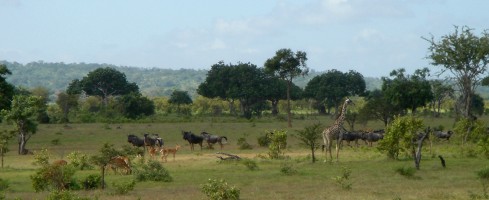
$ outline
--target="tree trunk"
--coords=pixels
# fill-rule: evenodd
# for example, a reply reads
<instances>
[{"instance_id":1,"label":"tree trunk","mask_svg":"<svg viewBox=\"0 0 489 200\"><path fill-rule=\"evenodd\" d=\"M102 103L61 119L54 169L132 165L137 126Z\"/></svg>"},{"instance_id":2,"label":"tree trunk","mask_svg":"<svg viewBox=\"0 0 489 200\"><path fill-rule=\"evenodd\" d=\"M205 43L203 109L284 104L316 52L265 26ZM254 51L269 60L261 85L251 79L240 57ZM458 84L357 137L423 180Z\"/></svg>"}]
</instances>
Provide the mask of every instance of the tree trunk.
<instances>
[{"instance_id":1,"label":"tree trunk","mask_svg":"<svg viewBox=\"0 0 489 200\"><path fill-rule=\"evenodd\" d=\"M1 163L1 168L4 168L4 148L0 148Z\"/></svg>"},{"instance_id":2,"label":"tree trunk","mask_svg":"<svg viewBox=\"0 0 489 200\"><path fill-rule=\"evenodd\" d=\"M105 180L104 182L105 174L105 166L102 166L101 172L102 170L101 184L101 188L104 189L105 189L105 183L104 185Z\"/></svg>"},{"instance_id":3,"label":"tree trunk","mask_svg":"<svg viewBox=\"0 0 489 200\"><path fill-rule=\"evenodd\" d=\"M314 145L311 146L312 157L312 161L314 164L316 160L315 155L315 149Z\"/></svg>"},{"instance_id":4,"label":"tree trunk","mask_svg":"<svg viewBox=\"0 0 489 200\"><path fill-rule=\"evenodd\" d=\"M279 100L273 100L271 101L272 107L272 115L274 116L278 115L279 111L278 110L278 106Z\"/></svg>"},{"instance_id":5,"label":"tree trunk","mask_svg":"<svg viewBox=\"0 0 489 200\"><path fill-rule=\"evenodd\" d=\"M416 151L414 156L415 166L418 171L420 168L420 164L422 155L422 146L424 141L429 133L430 132L427 132L423 134L423 135L420 139L415 142L417 142L417 146Z\"/></svg>"},{"instance_id":6,"label":"tree trunk","mask_svg":"<svg viewBox=\"0 0 489 200\"><path fill-rule=\"evenodd\" d=\"M292 81L290 80L291 81L287 81L287 110L288 122L288 126L289 128L292 127L291 117L291 113L290 96L290 92Z\"/></svg>"},{"instance_id":7,"label":"tree trunk","mask_svg":"<svg viewBox=\"0 0 489 200\"><path fill-rule=\"evenodd\" d=\"M23 134L22 130L20 134L19 132L18 144L19 143L18 149L18 153L19 155L23 155L27 154L26 149L25 151L26 140L26 136L24 132Z\"/></svg>"}]
</instances>

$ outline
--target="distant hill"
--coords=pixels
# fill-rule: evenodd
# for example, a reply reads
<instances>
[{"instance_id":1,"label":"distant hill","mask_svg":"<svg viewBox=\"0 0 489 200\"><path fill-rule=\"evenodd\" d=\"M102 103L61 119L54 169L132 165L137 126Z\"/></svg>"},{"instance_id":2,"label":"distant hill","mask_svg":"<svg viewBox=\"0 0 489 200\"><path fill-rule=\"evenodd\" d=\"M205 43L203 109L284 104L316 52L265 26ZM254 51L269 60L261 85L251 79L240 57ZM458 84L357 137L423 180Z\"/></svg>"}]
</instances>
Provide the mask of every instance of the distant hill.
<instances>
[{"instance_id":1,"label":"distant hill","mask_svg":"<svg viewBox=\"0 0 489 200\"><path fill-rule=\"evenodd\" d=\"M125 74L129 82L135 82L139 87L143 94L151 97L160 96L169 96L173 90L177 90L188 91L191 96L195 96L198 85L205 80L208 70L181 69L177 70L154 68L144 68L121 66L117 66L109 64L79 63L49 63L41 61L24 64L14 62L0 61L0 63L5 64L13 74L7 77L7 81L17 86L21 86L27 88L32 88L40 86L47 88L53 95L60 91L64 91L72 80L77 79L81 79L91 71L101 67L112 67ZM295 84L303 88L306 86L309 80L318 75L325 73L312 70L307 76L299 77L294 80ZM382 82L380 78L365 77L368 90L376 89L381 87Z\"/></svg>"}]
</instances>

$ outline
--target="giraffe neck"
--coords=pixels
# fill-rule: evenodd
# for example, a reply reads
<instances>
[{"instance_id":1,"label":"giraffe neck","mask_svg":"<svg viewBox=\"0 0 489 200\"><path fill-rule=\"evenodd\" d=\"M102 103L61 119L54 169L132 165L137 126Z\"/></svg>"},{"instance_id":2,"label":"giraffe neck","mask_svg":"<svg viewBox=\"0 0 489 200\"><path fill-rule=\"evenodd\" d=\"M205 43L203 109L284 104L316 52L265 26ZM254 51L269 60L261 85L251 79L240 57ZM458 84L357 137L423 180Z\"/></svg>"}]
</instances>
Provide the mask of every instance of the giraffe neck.
<instances>
[{"instance_id":1,"label":"giraffe neck","mask_svg":"<svg viewBox=\"0 0 489 200\"><path fill-rule=\"evenodd\" d=\"M342 109L339 117L336 119L335 124L339 126L342 126L346 115L345 112L346 114L347 103L345 102L342 107Z\"/></svg>"}]
</instances>

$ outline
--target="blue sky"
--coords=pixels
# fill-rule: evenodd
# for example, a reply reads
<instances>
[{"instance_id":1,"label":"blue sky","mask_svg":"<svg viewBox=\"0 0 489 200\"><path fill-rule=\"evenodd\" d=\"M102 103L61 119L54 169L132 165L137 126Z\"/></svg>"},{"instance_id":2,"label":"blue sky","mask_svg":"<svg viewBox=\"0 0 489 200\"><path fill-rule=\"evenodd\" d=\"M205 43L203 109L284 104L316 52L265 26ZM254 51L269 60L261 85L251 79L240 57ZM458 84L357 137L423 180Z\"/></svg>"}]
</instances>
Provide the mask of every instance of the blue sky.
<instances>
[{"instance_id":1,"label":"blue sky","mask_svg":"<svg viewBox=\"0 0 489 200\"><path fill-rule=\"evenodd\" d=\"M489 27L489 1L485 0L290 0L180 0L176 1L156 0L0 0L0 59L25 64L33 61L103 63L118 65L150 68L154 67L176 69L185 68L206 69L221 60L227 63L248 62L262 67L266 59L273 57L278 49L289 48L295 51L305 51L308 57L307 66L317 71L336 69L342 71L355 70L369 77L388 76L393 69L406 68L408 73L424 67L437 71L426 58L429 43L420 38L434 36L436 40L454 31L454 26L469 26L478 35Z\"/></svg>"}]
</instances>

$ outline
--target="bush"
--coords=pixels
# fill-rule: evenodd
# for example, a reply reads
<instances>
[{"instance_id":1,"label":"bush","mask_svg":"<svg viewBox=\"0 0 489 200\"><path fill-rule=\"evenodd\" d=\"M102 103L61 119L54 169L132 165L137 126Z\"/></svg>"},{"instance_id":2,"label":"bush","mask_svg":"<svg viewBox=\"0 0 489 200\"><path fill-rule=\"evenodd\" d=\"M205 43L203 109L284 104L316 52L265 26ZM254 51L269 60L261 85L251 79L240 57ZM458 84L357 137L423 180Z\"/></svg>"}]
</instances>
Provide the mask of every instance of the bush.
<instances>
[{"instance_id":1,"label":"bush","mask_svg":"<svg viewBox=\"0 0 489 200\"><path fill-rule=\"evenodd\" d=\"M113 182L112 185L113 185L115 189L115 193L119 195L123 195L128 193L129 192L133 190L136 183L133 179L132 181L128 182L124 182L119 184L120 183Z\"/></svg>"},{"instance_id":2,"label":"bush","mask_svg":"<svg viewBox=\"0 0 489 200\"><path fill-rule=\"evenodd\" d=\"M73 179L74 174L75 170L72 166L68 165L61 166L59 165L46 165L41 168L37 170L35 174L30 176L34 188L36 192L47 190L49 191L54 190L61 190L70 189L77 186L75 181Z\"/></svg>"},{"instance_id":3,"label":"bush","mask_svg":"<svg viewBox=\"0 0 489 200\"><path fill-rule=\"evenodd\" d=\"M155 181L170 182L173 180L168 171L164 168L162 164L157 161L151 160L149 160L146 164L142 164L139 168L135 168L134 173L135 176L137 181Z\"/></svg>"},{"instance_id":4,"label":"bush","mask_svg":"<svg viewBox=\"0 0 489 200\"><path fill-rule=\"evenodd\" d=\"M6 180L0 178L0 192L7 190L9 187L9 182Z\"/></svg>"},{"instance_id":5,"label":"bush","mask_svg":"<svg viewBox=\"0 0 489 200\"><path fill-rule=\"evenodd\" d=\"M80 170L89 169L93 169L93 166L89 164L89 159L88 155L79 152L79 151L75 151L71 153L66 157L71 161L69 163L74 167Z\"/></svg>"},{"instance_id":6,"label":"bush","mask_svg":"<svg viewBox=\"0 0 489 200\"><path fill-rule=\"evenodd\" d=\"M237 145L238 145L240 150L252 149L252 146L247 142L245 138L242 137L237 140Z\"/></svg>"},{"instance_id":7,"label":"bush","mask_svg":"<svg viewBox=\"0 0 489 200\"><path fill-rule=\"evenodd\" d=\"M269 157L272 159L277 159L284 158L284 150L286 149L287 145L287 132L284 130L281 131L275 130L269 134L267 135L270 139L269 150Z\"/></svg>"},{"instance_id":8,"label":"bush","mask_svg":"<svg viewBox=\"0 0 489 200\"><path fill-rule=\"evenodd\" d=\"M271 142L270 138L266 135L262 135L264 136L260 136L257 138L259 146L263 147L267 147L270 143Z\"/></svg>"},{"instance_id":9,"label":"bush","mask_svg":"<svg viewBox=\"0 0 489 200\"><path fill-rule=\"evenodd\" d=\"M88 176L81 182L83 189L88 190L100 188L101 184L101 176L97 174L92 174Z\"/></svg>"},{"instance_id":10,"label":"bush","mask_svg":"<svg viewBox=\"0 0 489 200\"><path fill-rule=\"evenodd\" d=\"M347 190L351 190L352 188L352 184L350 180L351 172L352 172L350 168L344 167L343 167L342 171L342 175L340 176L335 177L334 179L337 184L338 185L343 189Z\"/></svg>"},{"instance_id":11,"label":"bush","mask_svg":"<svg viewBox=\"0 0 489 200\"><path fill-rule=\"evenodd\" d=\"M233 199L239 199L240 194L240 190L238 189L234 186L229 186L227 182L225 180L219 179L221 180L209 179L207 183L201 186L201 190L208 198L212 200Z\"/></svg>"},{"instance_id":12,"label":"bush","mask_svg":"<svg viewBox=\"0 0 489 200\"><path fill-rule=\"evenodd\" d=\"M280 171L282 174L287 175L293 175L298 173L297 169L291 164L289 163L284 163L286 164L282 164Z\"/></svg>"},{"instance_id":13,"label":"bush","mask_svg":"<svg viewBox=\"0 0 489 200\"><path fill-rule=\"evenodd\" d=\"M401 175L408 178L413 178L416 171L416 169L412 167L399 167L395 169L396 172Z\"/></svg>"},{"instance_id":14,"label":"bush","mask_svg":"<svg viewBox=\"0 0 489 200\"><path fill-rule=\"evenodd\" d=\"M47 196L46 200L90 200L90 198L84 198L80 197L75 193L71 192L67 190L62 190L60 191L53 191Z\"/></svg>"},{"instance_id":15,"label":"bush","mask_svg":"<svg viewBox=\"0 0 489 200\"><path fill-rule=\"evenodd\" d=\"M252 171L257 170L258 170L258 166L256 162L252 160L248 159L245 159L242 161L245 166L250 170Z\"/></svg>"}]
</instances>

